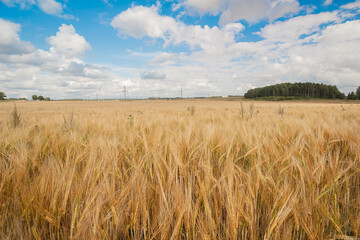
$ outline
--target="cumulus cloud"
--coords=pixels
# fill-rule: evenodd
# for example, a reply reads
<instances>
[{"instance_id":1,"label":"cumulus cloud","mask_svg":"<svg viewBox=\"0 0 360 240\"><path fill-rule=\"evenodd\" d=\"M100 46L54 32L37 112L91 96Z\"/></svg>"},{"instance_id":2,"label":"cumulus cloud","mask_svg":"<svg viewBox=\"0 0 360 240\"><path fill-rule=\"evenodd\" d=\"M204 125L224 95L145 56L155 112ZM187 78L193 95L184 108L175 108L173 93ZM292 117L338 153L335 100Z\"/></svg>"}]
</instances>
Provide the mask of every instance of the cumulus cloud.
<instances>
[{"instance_id":1,"label":"cumulus cloud","mask_svg":"<svg viewBox=\"0 0 360 240\"><path fill-rule=\"evenodd\" d=\"M56 36L52 36L47 39L48 43L52 45L51 51L55 51L55 52L63 54L70 57L75 56L83 55L86 51L91 49L91 48L90 44L86 41L84 37L76 33L75 28L71 25L62 24L59 28L59 30L56 34Z\"/></svg>"},{"instance_id":2,"label":"cumulus cloud","mask_svg":"<svg viewBox=\"0 0 360 240\"><path fill-rule=\"evenodd\" d=\"M118 30L119 34L126 34L136 38L141 38L147 36L154 38L164 38L167 33L175 30L176 26L176 22L173 18L169 17L161 16L158 13L158 9L156 6L148 7L140 6L136 6L127 10L117 15L111 22L111 26Z\"/></svg>"},{"instance_id":3,"label":"cumulus cloud","mask_svg":"<svg viewBox=\"0 0 360 240\"><path fill-rule=\"evenodd\" d=\"M352 82L352 79L345 76L352 72L354 79L356 75L360 74L360 66L357 64L360 60L360 49L357 47L360 42L360 20L355 20L353 21L348 21L344 23L328 26L322 31L316 34L312 39L313 44L305 45L300 45L294 48L289 51L290 60L294 62L296 61L297 68L306 68L311 70L321 79L321 74L328 74L327 79L337 82L347 81Z\"/></svg>"},{"instance_id":4,"label":"cumulus cloud","mask_svg":"<svg viewBox=\"0 0 360 240\"><path fill-rule=\"evenodd\" d=\"M112 20L111 25L113 27L118 31L120 35L128 35L135 38L141 38L146 37L163 39L165 42L165 46L172 44L179 44L185 42L192 48L199 47L208 51L215 51L226 46L227 45L233 43L235 35L242 31L245 27L239 23L231 23L220 28L216 26L211 28L206 25L203 27L199 25L187 25L168 16L161 16L158 12L158 7L156 6L147 7L141 6L135 6L120 13Z\"/></svg>"},{"instance_id":5,"label":"cumulus cloud","mask_svg":"<svg viewBox=\"0 0 360 240\"><path fill-rule=\"evenodd\" d=\"M35 92L39 94L48 95L55 97L76 97L90 95L92 96L103 93L105 97L106 90L113 93L115 89L119 90L119 83L124 79L116 74L112 74L112 80L108 68L87 63L82 58L85 52L90 49L90 44L86 41L84 37L76 33L75 28L71 25L61 25L55 36L52 36L47 39L51 47L48 51L37 49L30 44L21 40L19 35L20 29L20 25L6 20L0 19L0 27L2 30L0 37L0 81L2 86L9 96L13 94L19 95L27 97ZM103 81L110 81L107 85L102 87Z\"/></svg>"},{"instance_id":6,"label":"cumulus cloud","mask_svg":"<svg viewBox=\"0 0 360 240\"><path fill-rule=\"evenodd\" d=\"M21 41L19 36L18 33L20 30L20 25L12 22L1 19L0 20L0 27L1 31L0 38L0 54L20 54L27 53L31 52L34 48L32 44L28 42Z\"/></svg>"},{"instance_id":7,"label":"cumulus cloud","mask_svg":"<svg viewBox=\"0 0 360 240\"><path fill-rule=\"evenodd\" d=\"M229 23L238 21L242 19L252 23L259 21L263 19L268 19L272 21L283 16L296 13L300 11L300 6L298 0L227 0L213 0L209 1L205 0L184 0L183 5L192 13L197 13L201 15L205 14L220 15L219 25L224 25Z\"/></svg>"}]
</instances>

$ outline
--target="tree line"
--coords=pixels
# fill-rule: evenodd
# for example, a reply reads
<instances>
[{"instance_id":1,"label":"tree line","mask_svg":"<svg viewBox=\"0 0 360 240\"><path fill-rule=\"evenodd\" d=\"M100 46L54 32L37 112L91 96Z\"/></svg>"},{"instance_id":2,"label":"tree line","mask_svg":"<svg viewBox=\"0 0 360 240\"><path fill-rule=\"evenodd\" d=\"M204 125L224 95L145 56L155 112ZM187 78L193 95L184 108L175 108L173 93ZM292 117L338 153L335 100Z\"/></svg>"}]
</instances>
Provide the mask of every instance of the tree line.
<instances>
[{"instance_id":1,"label":"tree line","mask_svg":"<svg viewBox=\"0 0 360 240\"><path fill-rule=\"evenodd\" d=\"M346 97L344 93L340 92L336 86L328 85L320 83L312 83L309 82L305 83L284 83L263 87L248 90L243 97L248 98L256 98L279 97L287 97L310 98L314 98L337 99L345 99ZM356 92L349 93L347 99L360 99L360 87L358 87Z\"/></svg>"},{"instance_id":2,"label":"tree line","mask_svg":"<svg viewBox=\"0 0 360 240\"><path fill-rule=\"evenodd\" d=\"M7 99L7 97L5 93L4 92L0 92L0 100L28 100L25 98L11 98ZM32 100L47 101L51 101L50 97L44 97L40 95L41 96L33 95L32 96Z\"/></svg>"}]
</instances>

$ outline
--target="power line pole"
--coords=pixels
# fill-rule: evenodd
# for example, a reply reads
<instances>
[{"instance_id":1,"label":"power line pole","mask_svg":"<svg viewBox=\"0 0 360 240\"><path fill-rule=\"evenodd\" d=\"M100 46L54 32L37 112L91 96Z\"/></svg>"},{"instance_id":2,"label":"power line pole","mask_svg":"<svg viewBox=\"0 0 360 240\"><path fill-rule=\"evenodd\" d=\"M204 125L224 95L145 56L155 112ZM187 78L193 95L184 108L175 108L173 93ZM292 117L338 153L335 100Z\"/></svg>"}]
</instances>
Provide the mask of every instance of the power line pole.
<instances>
[{"instance_id":1,"label":"power line pole","mask_svg":"<svg viewBox=\"0 0 360 240\"><path fill-rule=\"evenodd\" d=\"M125 85L124 88L122 92L124 92L124 99L127 100L127 94L126 96L127 92L126 87Z\"/></svg>"}]
</instances>

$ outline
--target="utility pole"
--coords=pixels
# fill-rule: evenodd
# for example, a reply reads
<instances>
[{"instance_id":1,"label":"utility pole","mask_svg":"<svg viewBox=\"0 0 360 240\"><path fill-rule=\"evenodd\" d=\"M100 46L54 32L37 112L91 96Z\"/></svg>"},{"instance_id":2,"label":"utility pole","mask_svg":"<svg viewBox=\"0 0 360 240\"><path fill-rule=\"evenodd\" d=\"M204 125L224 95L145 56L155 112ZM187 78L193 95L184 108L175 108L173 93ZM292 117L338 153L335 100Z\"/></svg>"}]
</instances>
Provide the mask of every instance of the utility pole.
<instances>
[{"instance_id":1,"label":"utility pole","mask_svg":"<svg viewBox=\"0 0 360 240\"><path fill-rule=\"evenodd\" d=\"M124 99L127 100L127 94L126 96L127 92L126 87L125 85L124 88L122 92L124 92Z\"/></svg>"}]
</instances>

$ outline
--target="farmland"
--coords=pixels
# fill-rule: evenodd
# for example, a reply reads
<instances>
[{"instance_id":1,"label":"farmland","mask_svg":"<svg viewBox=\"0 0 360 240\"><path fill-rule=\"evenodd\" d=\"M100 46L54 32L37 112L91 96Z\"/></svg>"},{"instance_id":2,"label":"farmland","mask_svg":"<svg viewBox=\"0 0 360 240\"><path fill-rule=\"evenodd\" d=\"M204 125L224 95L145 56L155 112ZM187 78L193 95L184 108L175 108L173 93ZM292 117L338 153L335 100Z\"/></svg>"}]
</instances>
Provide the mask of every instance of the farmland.
<instances>
[{"instance_id":1,"label":"farmland","mask_svg":"<svg viewBox=\"0 0 360 240\"><path fill-rule=\"evenodd\" d=\"M16 102L18 116L13 114L14 104L10 102L0 102L0 239L320 239L360 237L360 104L335 101L300 102L281 102L201 100L141 100L135 101L90 101ZM18 124L14 123L14 117L19 119Z\"/></svg>"}]
</instances>

